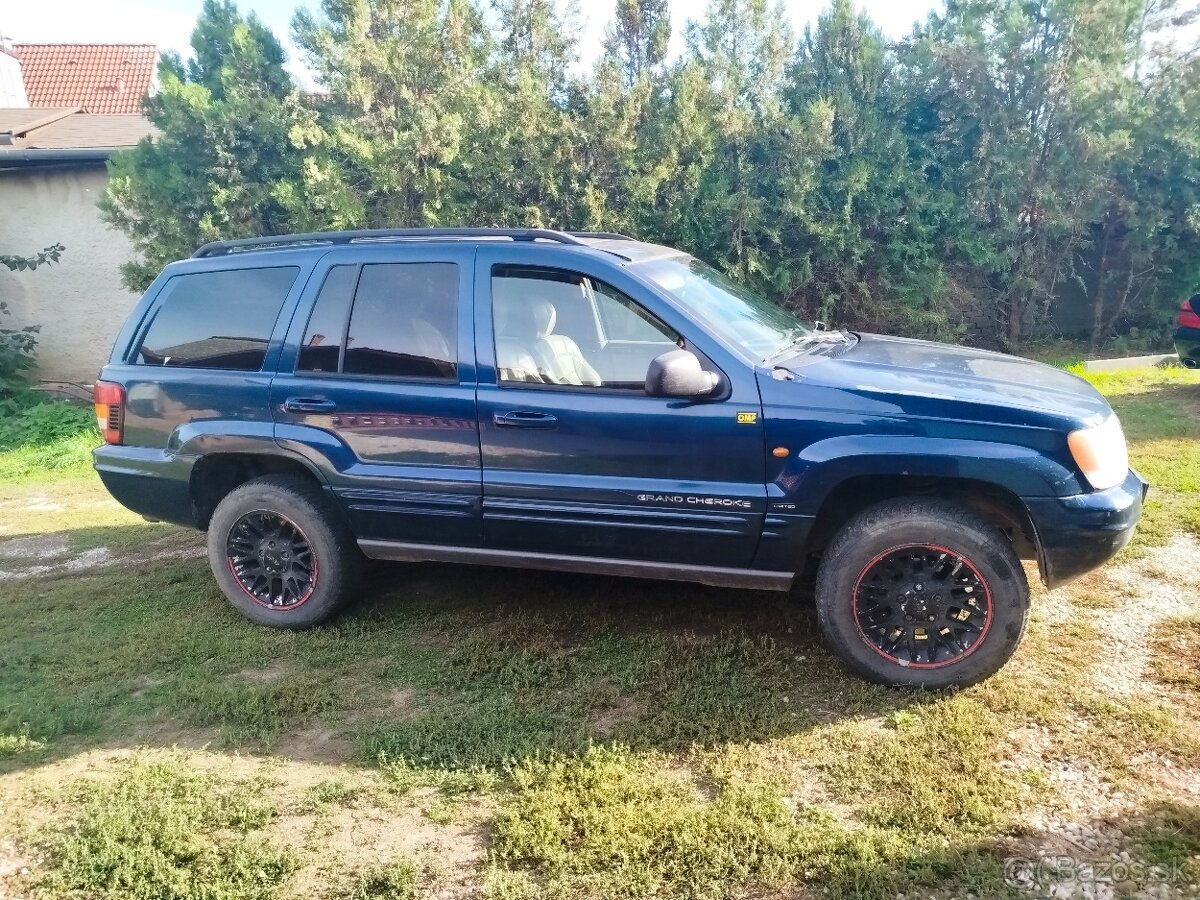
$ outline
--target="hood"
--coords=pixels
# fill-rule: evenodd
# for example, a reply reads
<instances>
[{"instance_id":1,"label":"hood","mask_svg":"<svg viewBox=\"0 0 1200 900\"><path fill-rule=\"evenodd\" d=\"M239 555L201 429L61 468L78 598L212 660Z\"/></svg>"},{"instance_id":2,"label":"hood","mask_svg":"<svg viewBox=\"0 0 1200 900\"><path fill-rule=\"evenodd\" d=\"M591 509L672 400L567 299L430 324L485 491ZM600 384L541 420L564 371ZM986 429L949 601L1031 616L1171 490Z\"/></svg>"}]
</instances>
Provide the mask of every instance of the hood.
<instances>
[{"instance_id":1,"label":"hood","mask_svg":"<svg viewBox=\"0 0 1200 900\"><path fill-rule=\"evenodd\" d=\"M867 395L884 394L893 399L903 397L1037 411L1096 425L1112 413L1107 401L1086 380L1051 366L999 353L925 341L861 333L857 342L838 356L813 358L802 355L776 364L792 373L798 380Z\"/></svg>"}]
</instances>

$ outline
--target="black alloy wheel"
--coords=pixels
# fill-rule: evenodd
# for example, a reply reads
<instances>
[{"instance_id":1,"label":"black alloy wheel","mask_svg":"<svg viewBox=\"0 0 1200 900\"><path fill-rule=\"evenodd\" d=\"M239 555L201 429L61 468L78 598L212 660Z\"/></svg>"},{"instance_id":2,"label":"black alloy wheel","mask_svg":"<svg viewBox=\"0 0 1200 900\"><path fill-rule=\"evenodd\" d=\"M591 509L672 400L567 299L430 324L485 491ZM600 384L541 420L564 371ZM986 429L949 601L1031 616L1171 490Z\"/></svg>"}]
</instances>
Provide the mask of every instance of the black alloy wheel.
<instances>
[{"instance_id":1,"label":"black alloy wheel","mask_svg":"<svg viewBox=\"0 0 1200 900\"><path fill-rule=\"evenodd\" d=\"M946 548L929 544L914 544L888 549L871 560L859 575L854 590L854 620L860 636L876 653L903 666L936 667L959 661L977 648L991 626L992 604L989 590L977 568L961 555Z\"/></svg>"},{"instance_id":2,"label":"black alloy wheel","mask_svg":"<svg viewBox=\"0 0 1200 900\"><path fill-rule=\"evenodd\" d=\"M230 571L237 583L250 599L268 608L280 610L295 608L310 598L316 586L318 571L310 543L298 525L279 513L257 510L241 516L229 530L226 542L226 555Z\"/></svg>"}]
</instances>

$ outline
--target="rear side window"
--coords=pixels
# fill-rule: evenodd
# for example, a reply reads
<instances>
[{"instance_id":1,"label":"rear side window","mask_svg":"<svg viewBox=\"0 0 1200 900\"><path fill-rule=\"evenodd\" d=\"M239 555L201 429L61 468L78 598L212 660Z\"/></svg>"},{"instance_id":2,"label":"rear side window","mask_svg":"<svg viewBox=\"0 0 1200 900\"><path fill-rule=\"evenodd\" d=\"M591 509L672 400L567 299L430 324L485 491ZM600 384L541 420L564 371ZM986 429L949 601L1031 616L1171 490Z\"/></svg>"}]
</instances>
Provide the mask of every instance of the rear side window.
<instances>
[{"instance_id":1,"label":"rear side window","mask_svg":"<svg viewBox=\"0 0 1200 900\"><path fill-rule=\"evenodd\" d=\"M340 353L347 322L347 318L358 277L359 266L338 266L331 269L325 280L310 317L300 350L298 369L315 372L339 372L341 359Z\"/></svg>"},{"instance_id":2,"label":"rear side window","mask_svg":"<svg viewBox=\"0 0 1200 900\"><path fill-rule=\"evenodd\" d=\"M332 268L319 294L306 328L297 367L298 371L327 372L386 377L457 379L457 327L459 284L458 266L451 263L388 263L357 266L341 266Z\"/></svg>"},{"instance_id":3,"label":"rear side window","mask_svg":"<svg viewBox=\"0 0 1200 900\"><path fill-rule=\"evenodd\" d=\"M257 371L262 368L268 343L281 308L300 271L296 266L207 272L175 276L164 287L162 300L137 355L137 364L246 371Z\"/></svg>"}]
</instances>

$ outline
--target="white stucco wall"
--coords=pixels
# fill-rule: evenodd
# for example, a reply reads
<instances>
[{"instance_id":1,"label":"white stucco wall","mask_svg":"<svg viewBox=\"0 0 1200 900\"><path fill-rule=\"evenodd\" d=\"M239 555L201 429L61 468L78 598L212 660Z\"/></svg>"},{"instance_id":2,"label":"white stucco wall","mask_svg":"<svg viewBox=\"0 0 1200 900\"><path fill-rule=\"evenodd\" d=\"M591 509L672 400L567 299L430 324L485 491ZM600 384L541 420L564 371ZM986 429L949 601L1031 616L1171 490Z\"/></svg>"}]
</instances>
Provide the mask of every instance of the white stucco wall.
<instances>
[{"instance_id":1,"label":"white stucco wall","mask_svg":"<svg viewBox=\"0 0 1200 900\"><path fill-rule=\"evenodd\" d=\"M25 108L29 106L19 61L6 50L0 49L0 107L7 108Z\"/></svg>"},{"instance_id":2,"label":"white stucco wall","mask_svg":"<svg viewBox=\"0 0 1200 900\"><path fill-rule=\"evenodd\" d=\"M0 266L0 299L7 302L12 315L0 317L0 327L10 328L39 323L37 379L90 384L107 360L120 326L138 298L123 287L117 267L135 254L125 237L102 223L95 205L107 181L104 168L33 172L11 171L0 173L0 254L28 256L56 242L66 246L60 262L31 272L11 272Z\"/></svg>"}]
</instances>

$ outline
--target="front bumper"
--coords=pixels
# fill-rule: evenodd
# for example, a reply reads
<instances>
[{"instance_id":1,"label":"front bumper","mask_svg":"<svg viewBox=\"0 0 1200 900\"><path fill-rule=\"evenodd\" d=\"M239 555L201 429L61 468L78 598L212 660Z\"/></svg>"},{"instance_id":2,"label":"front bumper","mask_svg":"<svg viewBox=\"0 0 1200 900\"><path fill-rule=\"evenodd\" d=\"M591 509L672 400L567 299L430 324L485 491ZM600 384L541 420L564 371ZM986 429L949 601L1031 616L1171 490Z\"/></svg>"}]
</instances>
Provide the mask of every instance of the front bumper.
<instances>
[{"instance_id":1,"label":"front bumper","mask_svg":"<svg viewBox=\"0 0 1200 900\"><path fill-rule=\"evenodd\" d=\"M1130 469L1126 480L1120 485L1109 490L1058 498L1026 498L1025 502L1035 528L1038 543L1041 574L1048 587L1054 588L1101 565L1127 545L1133 538L1149 485L1136 470Z\"/></svg>"}]
</instances>

